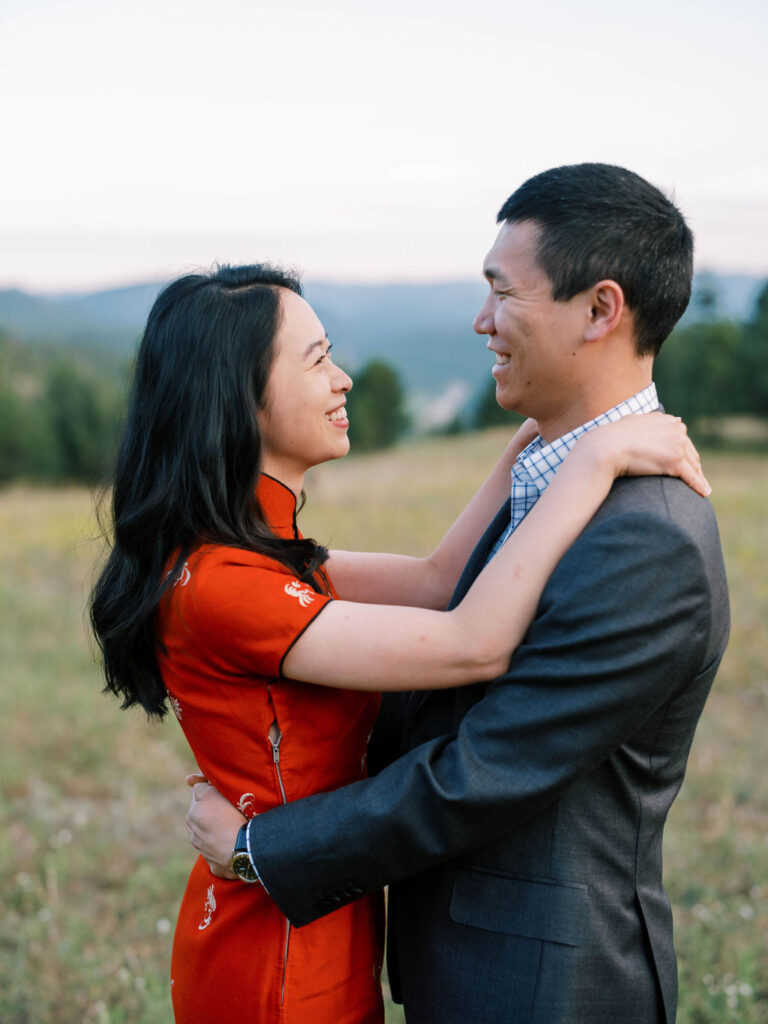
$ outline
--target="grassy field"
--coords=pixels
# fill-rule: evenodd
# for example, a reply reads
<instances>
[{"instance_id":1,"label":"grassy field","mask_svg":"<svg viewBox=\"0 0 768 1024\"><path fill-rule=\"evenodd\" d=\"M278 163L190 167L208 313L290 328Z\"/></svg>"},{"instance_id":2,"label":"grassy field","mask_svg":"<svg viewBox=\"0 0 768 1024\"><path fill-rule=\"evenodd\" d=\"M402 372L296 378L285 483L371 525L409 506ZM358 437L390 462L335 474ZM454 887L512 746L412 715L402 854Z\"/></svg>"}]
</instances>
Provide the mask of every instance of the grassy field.
<instances>
[{"instance_id":1,"label":"grassy field","mask_svg":"<svg viewBox=\"0 0 768 1024\"><path fill-rule=\"evenodd\" d=\"M182 778L192 762L176 722L150 727L137 712L124 713L100 693L101 681L85 631L83 607L99 552L90 496L85 490L48 491L13 488L0 493L0 716L4 725L0 756L0 883L4 907L0 924L0 1020L7 1024L163 1024L172 1020L167 979L175 914L192 857L183 824L188 799ZM733 629L730 646L694 744L688 777L667 829L666 875L675 915L681 986L680 1024L768 1024L768 652L768 471L765 457L714 455L704 459L722 529L732 595ZM425 553L479 482L501 446L504 434L492 432L450 440L425 442L390 453L318 468L308 486L310 501L303 515L303 530L332 545ZM389 1008L389 1024L402 1020L399 1009Z\"/></svg>"}]
</instances>

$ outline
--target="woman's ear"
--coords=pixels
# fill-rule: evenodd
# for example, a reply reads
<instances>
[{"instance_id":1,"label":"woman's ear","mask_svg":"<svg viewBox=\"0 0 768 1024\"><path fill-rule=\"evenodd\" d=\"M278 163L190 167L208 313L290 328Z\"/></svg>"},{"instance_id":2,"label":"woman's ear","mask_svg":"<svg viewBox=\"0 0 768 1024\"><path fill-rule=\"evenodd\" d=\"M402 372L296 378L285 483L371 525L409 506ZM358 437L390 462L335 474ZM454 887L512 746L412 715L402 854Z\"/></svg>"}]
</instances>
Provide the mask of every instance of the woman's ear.
<instances>
[{"instance_id":1,"label":"woman's ear","mask_svg":"<svg viewBox=\"0 0 768 1024\"><path fill-rule=\"evenodd\" d=\"M623 290L618 283L610 279L597 282L589 291L589 320L585 333L585 340L590 341L600 340L614 330L618 324L625 308L625 302Z\"/></svg>"}]
</instances>

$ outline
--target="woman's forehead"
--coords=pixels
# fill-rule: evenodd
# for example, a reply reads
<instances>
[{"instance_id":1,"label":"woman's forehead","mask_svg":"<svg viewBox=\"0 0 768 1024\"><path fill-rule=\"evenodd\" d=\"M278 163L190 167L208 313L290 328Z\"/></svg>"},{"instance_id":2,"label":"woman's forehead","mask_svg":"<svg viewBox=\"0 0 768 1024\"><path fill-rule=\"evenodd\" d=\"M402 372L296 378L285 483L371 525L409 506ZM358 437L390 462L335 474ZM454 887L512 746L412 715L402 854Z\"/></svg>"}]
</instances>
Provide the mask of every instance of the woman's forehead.
<instances>
[{"instance_id":1,"label":"woman's forehead","mask_svg":"<svg viewBox=\"0 0 768 1024\"><path fill-rule=\"evenodd\" d=\"M288 289L280 288L280 295L282 320L276 340L279 349L288 350L301 357L307 347L325 338L325 330L313 308L300 296Z\"/></svg>"}]
</instances>

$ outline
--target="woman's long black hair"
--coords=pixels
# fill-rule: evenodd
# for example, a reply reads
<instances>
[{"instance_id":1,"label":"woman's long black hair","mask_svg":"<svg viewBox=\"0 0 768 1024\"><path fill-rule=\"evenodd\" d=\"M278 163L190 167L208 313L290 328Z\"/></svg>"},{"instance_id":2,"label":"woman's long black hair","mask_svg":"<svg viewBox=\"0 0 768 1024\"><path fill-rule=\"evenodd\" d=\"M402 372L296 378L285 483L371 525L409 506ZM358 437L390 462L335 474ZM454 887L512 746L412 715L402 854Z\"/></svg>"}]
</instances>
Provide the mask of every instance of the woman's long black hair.
<instances>
[{"instance_id":1,"label":"woman's long black hair","mask_svg":"<svg viewBox=\"0 0 768 1024\"><path fill-rule=\"evenodd\" d=\"M139 349L125 428L118 456L112 498L112 550L91 595L90 611L92 627L103 656L106 690L122 698L122 707L140 704L150 716L164 717L167 693L158 668L155 616L162 594L176 579L190 551L201 542L213 542L252 550L280 561L317 590L313 575L327 558L327 550L310 540L278 538L269 528L254 492L261 466L262 442L256 414L263 404L281 313L278 287L302 294L298 276L266 264L250 266L221 266L209 273L186 275L165 288L154 302Z\"/></svg>"}]
</instances>

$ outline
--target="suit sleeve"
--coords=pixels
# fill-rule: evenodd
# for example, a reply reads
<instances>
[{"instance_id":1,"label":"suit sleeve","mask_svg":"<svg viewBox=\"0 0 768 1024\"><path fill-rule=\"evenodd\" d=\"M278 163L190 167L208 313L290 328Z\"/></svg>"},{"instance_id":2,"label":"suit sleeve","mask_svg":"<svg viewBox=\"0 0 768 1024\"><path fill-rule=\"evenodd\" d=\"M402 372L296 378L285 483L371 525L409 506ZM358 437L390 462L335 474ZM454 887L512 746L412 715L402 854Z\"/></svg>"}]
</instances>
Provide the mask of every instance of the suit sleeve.
<instances>
[{"instance_id":1,"label":"suit sleeve","mask_svg":"<svg viewBox=\"0 0 768 1024\"><path fill-rule=\"evenodd\" d=\"M372 777L331 793L316 795L258 816L251 824L251 848L268 891L291 921L300 926L370 891L483 845L520 824L597 766L635 732L638 727L703 667L709 630L711 598L701 555L686 533L669 520L651 514L632 512L593 524L562 559L543 594L535 621L505 674L489 684L454 731L419 745Z\"/></svg>"}]
</instances>

